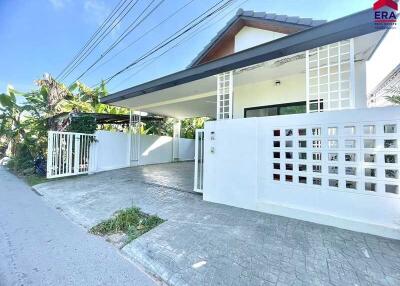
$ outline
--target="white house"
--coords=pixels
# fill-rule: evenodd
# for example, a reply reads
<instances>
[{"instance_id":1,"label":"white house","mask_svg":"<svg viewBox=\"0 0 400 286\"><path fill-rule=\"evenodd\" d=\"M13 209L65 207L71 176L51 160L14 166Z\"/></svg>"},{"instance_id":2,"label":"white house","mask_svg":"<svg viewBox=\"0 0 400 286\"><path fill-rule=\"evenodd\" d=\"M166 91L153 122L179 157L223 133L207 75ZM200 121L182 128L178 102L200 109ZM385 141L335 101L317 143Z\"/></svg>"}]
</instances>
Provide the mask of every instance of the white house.
<instances>
[{"instance_id":1,"label":"white house","mask_svg":"<svg viewBox=\"0 0 400 286\"><path fill-rule=\"evenodd\" d=\"M296 218L400 239L399 149L400 131L400 107L367 107L368 81L372 76L377 85L400 61L400 29L377 29L374 23L373 9L369 9L329 22L287 16L240 10L200 53L185 70L120 91L103 98L101 102L160 115L179 119L204 116L217 119L207 122L204 129L196 133L195 190L202 192L204 200ZM131 148L138 148L133 142Z\"/></svg>"}]
</instances>

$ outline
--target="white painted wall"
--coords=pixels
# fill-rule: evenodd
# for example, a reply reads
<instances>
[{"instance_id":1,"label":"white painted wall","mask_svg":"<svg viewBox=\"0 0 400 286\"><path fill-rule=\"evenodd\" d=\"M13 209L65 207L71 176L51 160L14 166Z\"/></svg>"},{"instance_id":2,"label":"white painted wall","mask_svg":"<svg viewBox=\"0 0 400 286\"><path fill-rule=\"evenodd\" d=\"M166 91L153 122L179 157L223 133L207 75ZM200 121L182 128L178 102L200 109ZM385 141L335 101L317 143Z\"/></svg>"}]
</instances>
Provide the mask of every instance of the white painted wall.
<instances>
[{"instance_id":1,"label":"white painted wall","mask_svg":"<svg viewBox=\"0 0 400 286\"><path fill-rule=\"evenodd\" d=\"M127 167L129 163L127 154L129 153L129 137L127 133L118 132L100 131L95 132L97 142L93 146L93 151L95 154L95 164L94 168L91 172L98 172Z\"/></svg>"},{"instance_id":2,"label":"white painted wall","mask_svg":"<svg viewBox=\"0 0 400 286\"><path fill-rule=\"evenodd\" d=\"M162 163L172 162L172 137L165 136L145 135L141 135L140 140L140 151L139 164L144 165Z\"/></svg>"},{"instance_id":3,"label":"white painted wall","mask_svg":"<svg viewBox=\"0 0 400 286\"><path fill-rule=\"evenodd\" d=\"M400 55L399 51L400 47L400 31L399 27L388 31L387 35L385 37L371 58L367 63L366 67L367 71L367 90L368 94L372 92L375 87L400 63Z\"/></svg>"},{"instance_id":4,"label":"white painted wall","mask_svg":"<svg viewBox=\"0 0 400 286\"><path fill-rule=\"evenodd\" d=\"M399 185L399 179L385 179L385 169L400 169L400 164L385 164L383 154L400 154L399 148L389 150L384 148L383 139L396 139L400 145L400 107L379 108L268 117L207 122L205 128L204 200L291 217L363 232L371 233L400 239L400 195L385 193L385 183ZM300 128L307 128L307 146L308 161L302 162L298 159L298 144L299 136L274 138L273 129L280 129L282 133L291 127L295 132ZM369 165L363 162L364 152L377 154L378 162L369 166L377 168L377 178L364 177L364 168ZM339 145L338 149L328 150L327 127L337 126L340 133L337 138ZM282 162L280 171L273 170L273 151L281 152L283 159L287 150L295 155L293 160L284 159L277 162ZM304 172L297 172L299 163L306 164L308 170L305 174L308 183L304 185L297 182L298 176ZM273 148L273 140L280 140L283 147L286 140L293 140L294 148ZM383 124L397 124L397 134L383 134ZM365 149L362 142L366 138L374 138L377 144L375 149ZM364 135L362 126L371 124L376 126L376 135ZM364 190L364 182L375 182L378 189L376 193ZM344 153L356 153L358 160L353 163L344 162ZM342 134L345 126L356 126L356 134L351 136ZM345 166L354 166L358 169L356 176L345 175ZM338 152L339 162L328 162L327 152ZM339 165L339 175L327 174L328 165ZM339 178L340 188L328 187L328 178ZM356 149L346 149L343 142L348 139L356 140ZM310 134L313 127L322 127L322 136L316 138ZM352 190L345 187L345 180L357 181L357 190ZM322 162L316 162L311 159L313 152L322 152ZM311 183L313 177L322 177L323 186L315 186ZM322 165L323 169L321 174L311 172L314 164ZM312 142L317 139L322 140L322 149L312 148ZM284 181L284 173L293 175L295 183L288 183ZM284 163L292 163L295 171L284 171ZM280 173L283 180L277 182L272 179L273 173ZM210 140L211 131L215 131L215 140ZM213 147L215 152L211 153Z\"/></svg>"},{"instance_id":5,"label":"white painted wall","mask_svg":"<svg viewBox=\"0 0 400 286\"><path fill-rule=\"evenodd\" d=\"M286 34L250 27L244 26L235 36L235 44L234 48L235 52L241 51L261 44L286 36Z\"/></svg>"},{"instance_id":6,"label":"white painted wall","mask_svg":"<svg viewBox=\"0 0 400 286\"><path fill-rule=\"evenodd\" d=\"M302 101L306 101L306 83L305 74L297 74L285 77L280 77L281 85L279 86L275 86L275 80L268 80L250 84L238 86L234 86L233 105L233 118L244 118L244 108L261 106L278 104Z\"/></svg>"},{"instance_id":7,"label":"white painted wall","mask_svg":"<svg viewBox=\"0 0 400 286\"><path fill-rule=\"evenodd\" d=\"M128 167L130 166L128 154L130 150L129 146L130 142L128 133L103 131L98 131L95 133L97 141L92 147L91 151L95 154L93 162L91 162L91 171L92 173ZM139 165L143 165L165 163L172 162L172 141L172 137L164 136L144 135L140 135L140 142ZM182 161L193 160L194 156L195 140L180 138L179 143L179 160ZM133 148L131 152L136 152Z\"/></svg>"},{"instance_id":8,"label":"white painted wall","mask_svg":"<svg viewBox=\"0 0 400 286\"><path fill-rule=\"evenodd\" d=\"M193 139L180 138L179 141L179 160L182 161L187 161L194 160L195 144Z\"/></svg>"}]
</instances>

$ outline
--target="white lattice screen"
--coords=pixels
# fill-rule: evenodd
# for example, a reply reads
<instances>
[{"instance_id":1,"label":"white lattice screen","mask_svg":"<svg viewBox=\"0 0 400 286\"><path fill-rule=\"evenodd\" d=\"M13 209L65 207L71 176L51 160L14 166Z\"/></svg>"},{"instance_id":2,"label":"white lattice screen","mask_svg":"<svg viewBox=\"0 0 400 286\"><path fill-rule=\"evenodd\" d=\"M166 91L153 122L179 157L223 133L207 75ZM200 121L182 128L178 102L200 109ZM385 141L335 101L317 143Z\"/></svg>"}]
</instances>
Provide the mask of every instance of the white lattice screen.
<instances>
[{"instance_id":1,"label":"white lattice screen","mask_svg":"<svg viewBox=\"0 0 400 286\"><path fill-rule=\"evenodd\" d=\"M400 182L399 177L400 135L399 130L400 122L362 122L361 123L312 125L312 126L281 127L272 129L273 174L270 175L272 181L281 183L307 185L315 188L367 193L388 196L398 196Z\"/></svg>"},{"instance_id":2,"label":"white lattice screen","mask_svg":"<svg viewBox=\"0 0 400 286\"><path fill-rule=\"evenodd\" d=\"M307 92L307 112L320 112L324 110L338 110L352 108L354 107L354 43L353 39L347 40L316 48L306 52L306 70Z\"/></svg>"},{"instance_id":3,"label":"white lattice screen","mask_svg":"<svg viewBox=\"0 0 400 286\"><path fill-rule=\"evenodd\" d=\"M228 72L222 73L217 75L217 120L226 119L232 119L232 112L233 80L233 70Z\"/></svg>"}]
</instances>

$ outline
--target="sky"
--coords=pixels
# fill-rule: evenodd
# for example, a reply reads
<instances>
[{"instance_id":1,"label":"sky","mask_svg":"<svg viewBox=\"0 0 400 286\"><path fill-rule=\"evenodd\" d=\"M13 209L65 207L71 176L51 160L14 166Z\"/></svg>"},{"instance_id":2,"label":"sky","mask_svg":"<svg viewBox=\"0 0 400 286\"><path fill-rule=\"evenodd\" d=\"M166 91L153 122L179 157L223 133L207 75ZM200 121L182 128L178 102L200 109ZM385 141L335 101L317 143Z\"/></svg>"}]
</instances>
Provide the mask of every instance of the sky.
<instances>
[{"instance_id":1,"label":"sky","mask_svg":"<svg viewBox=\"0 0 400 286\"><path fill-rule=\"evenodd\" d=\"M55 77L62 71L99 27L120 0L0 0L0 92L5 92L8 84L23 92L36 88L34 81L42 77L44 73L49 73ZM236 12L238 8L250 10L327 20L332 20L372 7L374 0L326 0L322 1L308 0L234 0L233 4L205 23L196 33L188 34L189 38L156 59L141 66L139 65L115 78L107 86L108 92L114 92L184 69ZM93 86L133 62L147 51L182 27L217 2L217 0L164 0L160 6L143 22L81 79L82 83ZM63 82L69 85L105 51L144 9L151 0L138 0L137 4L103 41ZM150 33L145 32L165 19L169 19ZM172 17L168 17L187 3L190 3ZM126 48L131 43L140 38L136 43Z\"/></svg>"}]
</instances>

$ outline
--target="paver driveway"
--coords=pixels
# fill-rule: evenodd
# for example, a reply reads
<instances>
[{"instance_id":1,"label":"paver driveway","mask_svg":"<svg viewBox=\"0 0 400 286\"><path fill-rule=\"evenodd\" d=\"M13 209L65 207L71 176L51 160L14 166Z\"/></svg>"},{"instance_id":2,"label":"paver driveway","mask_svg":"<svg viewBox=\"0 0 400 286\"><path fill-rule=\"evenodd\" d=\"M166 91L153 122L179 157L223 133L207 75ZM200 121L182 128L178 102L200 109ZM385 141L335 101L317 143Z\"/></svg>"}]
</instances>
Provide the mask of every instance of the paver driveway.
<instances>
[{"instance_id":1,"label":"paver driveway","mask_svg":"<svg viewBox=\"0 0 400 286\"><path fill-rule=\"evenodd\" d=\"M122 250L126 255L142 264L148 270L173 285L371 285L400 285L400 241L393 240L292 219L202 201L201 195L179 191L179 189L191 189L193 167L191 163L175 163L118 170L82 177L51 182L38 186L37 190L44 195L45 199L76 222L88 227L103 219L107 218L116 210L133 205L141 207L145 212L156 214L168 221L127 245Z\"/></svg>"}]
</instances>

